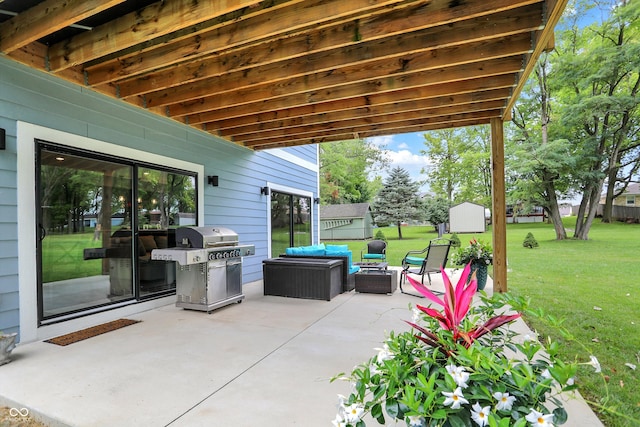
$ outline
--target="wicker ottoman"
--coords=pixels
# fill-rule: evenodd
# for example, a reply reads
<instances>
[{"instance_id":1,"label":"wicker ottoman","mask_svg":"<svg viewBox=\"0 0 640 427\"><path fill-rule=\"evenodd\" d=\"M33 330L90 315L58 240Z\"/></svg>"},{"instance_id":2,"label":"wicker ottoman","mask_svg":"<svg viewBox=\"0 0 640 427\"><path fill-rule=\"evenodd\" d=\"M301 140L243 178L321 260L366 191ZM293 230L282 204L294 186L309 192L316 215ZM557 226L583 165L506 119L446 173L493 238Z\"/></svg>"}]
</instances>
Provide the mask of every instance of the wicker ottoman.
<instances>
[{"instance_id":1,"label":"wicker ottoman","mask_svg":"<svg viewBox=\"0 0 640 427\"><path fill-rule=\"evenodd\" d=\"M343 261L334 259L296 258L289 257L285 258L263 259L263 273L264 295L271 295L297 298L329 300L342 292L342 271Z\"/></svg>"},{"instance_id":2,"label":"wicker ottoman","mask_svg":"<svg viewBox=\"0 0 640 427\"><path fill-rule=\"evenodd\" d=\"M362 271L355 274L355 291L363 293L393 294L397 288L397 272L393 270L368 270L366 271Z\"/></svg>"}]
</instances>

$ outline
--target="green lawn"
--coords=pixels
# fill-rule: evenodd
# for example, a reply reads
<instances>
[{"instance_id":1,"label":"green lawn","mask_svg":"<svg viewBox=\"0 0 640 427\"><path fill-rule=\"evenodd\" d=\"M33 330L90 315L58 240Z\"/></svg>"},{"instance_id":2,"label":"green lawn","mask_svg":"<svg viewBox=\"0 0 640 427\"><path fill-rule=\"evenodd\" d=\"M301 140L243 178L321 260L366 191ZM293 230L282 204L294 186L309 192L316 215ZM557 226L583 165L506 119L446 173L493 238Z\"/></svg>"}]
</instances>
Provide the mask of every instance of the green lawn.
<instances>
[{"instance_id":1,"label":"green lawn","mask_svg":"<svg viewBox=\"0 0 640 427\"><path fill-rule=\"evenodd\" d=\"M507 229L508 282L509 291L518 295L530 297L534 308L541 308L554 317L564 319L564 325L588 350L573 343L564 343L562 350L566 359L578 357L580 361L588 361L590 352L599 359L606 381L591 369L580 369L577 381L580 391L588 401L614 408L618 415L599 414L605 425L618 427L636 426L640 425L640 325L640 287L636 278L640 276L640 224L601 224L596 220L590 232L590 241L565 240L556 242L553 227L549 224L508 224ZM381 228L388 240L388 259L391 265L399 265L406 251L425 248L431 238L438 237L432 227L403 227L403 240L398 240L396 227ZM534 318L525 318L529 325L543 336L550 335L556 340L563 341L557 332ZM347 242L354 255L354 262L359 260L361 250L367 248L363 241ZM522 244L528 232L532 232L541 247L535 249L524 248ZM491 242L490 230L483 234L459 235L462 245L473 237ZM566 228L573 228L575 219L567 218ZM624 364L638 365L637 371Z\"/></svg>"}]
</instances>

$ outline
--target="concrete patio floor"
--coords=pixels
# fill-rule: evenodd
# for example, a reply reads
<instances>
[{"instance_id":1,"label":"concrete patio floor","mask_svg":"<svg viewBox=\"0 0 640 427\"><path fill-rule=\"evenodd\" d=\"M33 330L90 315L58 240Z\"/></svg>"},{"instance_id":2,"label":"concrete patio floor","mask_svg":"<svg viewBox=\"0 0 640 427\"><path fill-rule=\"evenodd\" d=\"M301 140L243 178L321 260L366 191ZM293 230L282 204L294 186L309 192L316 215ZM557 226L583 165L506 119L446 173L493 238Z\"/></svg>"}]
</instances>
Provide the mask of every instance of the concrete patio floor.
<instances>
[{"instance_id":1,"label":"concrete patio floor","mask_svg":"<svg viewBox=\"0 0 640 427\"><path fill-rule=\"evenodd\" d=\"M245 301L209 313L186 310L170 305L129 317L142 322L63 347L43 342L20 345L12 352L12 362L0 368L0 406L27 408L31 416L50 426L260 426L330 426L337 409L337 394L349 395L350 385L342 381L330 383L329 378L341 372L345 372L374 355L389 330L405 330L409 327L402 321L411 317L407 304L425 301L396 291L393 295L349 293L341 294L329 302L268 296L263 295L261 281L244 285ZM569 414L568 427L603 426L580 397L567 399L566 408ZM513 325L521 333L530 333L522 320ZM434 277L434 289L442 289L442 280ZM491 292L490 278L486 291ZM379 425L373 421L368 426Z\"/></svg>"}]
</instances>

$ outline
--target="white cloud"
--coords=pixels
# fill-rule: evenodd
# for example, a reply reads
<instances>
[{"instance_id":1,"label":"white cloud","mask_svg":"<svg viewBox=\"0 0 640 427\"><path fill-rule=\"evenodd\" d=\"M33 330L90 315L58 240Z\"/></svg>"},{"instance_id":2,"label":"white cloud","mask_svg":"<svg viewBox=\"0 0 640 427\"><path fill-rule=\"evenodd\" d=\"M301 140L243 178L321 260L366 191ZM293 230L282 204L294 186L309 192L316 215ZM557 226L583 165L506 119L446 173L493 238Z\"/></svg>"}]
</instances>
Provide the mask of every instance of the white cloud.
<instances>
[{"instance_id":1,"label":"white cloud","mask_svg":"<svg viewBox=\"0 0 640 427\"><path fill-rule=\"evenodd\" d=\"M381 136L366 138L367 142L371 143L372 145L380 147L381 146L385 146L392 143L394 139L394 135L391 135L387 136Z\"/></svg>"}]
</instances>

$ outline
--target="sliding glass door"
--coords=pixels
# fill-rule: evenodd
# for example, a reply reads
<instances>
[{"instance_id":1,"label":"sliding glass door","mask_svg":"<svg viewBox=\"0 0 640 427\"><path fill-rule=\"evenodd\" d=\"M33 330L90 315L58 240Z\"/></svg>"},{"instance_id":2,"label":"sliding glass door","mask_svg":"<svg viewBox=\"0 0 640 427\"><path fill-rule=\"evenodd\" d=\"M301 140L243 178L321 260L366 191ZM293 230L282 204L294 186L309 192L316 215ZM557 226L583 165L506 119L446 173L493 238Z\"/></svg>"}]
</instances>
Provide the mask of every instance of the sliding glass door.
<instances>
[{"instance_id":1,"label":"sliding glass door","mask_svg":"<svg viewBox=\"0 0 640 427\"><path fill-rule=\"evenodd\" d=\"M41 322L52 321L123 302L163 295L175 291L175 265L171 262L151 260L151 253L155 248L175 247L175 227L197 224L196 176L187 172L167 170L151 165L141 165L132 160L115 158L68 148L41 141L38 145L37 165L38 241L38 292L39 318Z\"/></svg>"},{"instance_id":2,"label":"sliding glass door","mask_svg":"<svg viewBox=\"0 0 640 427\"><path fill-rule=\"evenodd\" d=\"M311 226L311 198L277 191L271 191L271 250L272 256L277 256L284 253L287 247L311 245L312 241Z\"/></svg>"}]
</instances>

